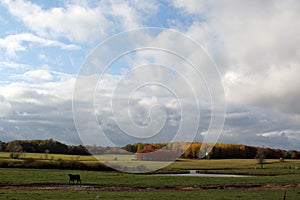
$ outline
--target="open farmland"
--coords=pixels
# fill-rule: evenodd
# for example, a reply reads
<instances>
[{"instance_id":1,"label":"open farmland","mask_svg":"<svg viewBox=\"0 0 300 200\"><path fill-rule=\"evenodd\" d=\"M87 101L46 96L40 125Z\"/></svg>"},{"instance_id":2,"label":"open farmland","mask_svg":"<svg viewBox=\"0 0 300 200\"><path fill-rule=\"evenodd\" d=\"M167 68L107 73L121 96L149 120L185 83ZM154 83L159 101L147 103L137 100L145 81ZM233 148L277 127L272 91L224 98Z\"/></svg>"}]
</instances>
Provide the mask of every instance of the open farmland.
<instances>
[{"instance_id":1,"label":"open farmland","mask_svg":"<svg viewBox=\"0 0 300 200\"><path fill-rule=\"evenodd\" d=\"M300 195L300 160L286 160L282 163L277 160L265 160L264 169L260 169L260 166L255 159L238 159L206 160L180 159L164 169L158 171L153 173L177 173L188 172L188 170L197 170L201 173L242 174L251 176L242 178L228 177L198 177L176 176L162 176L150 174L133 174L114 171L92 170L83 170L39 169L8 167L0 169L0 199L37 199L40 197L44 197L48 199L67 199L95 199L98 194L100 199L112 199L116 198L129 199L142 199L147 197L149 199L168 199L178 197L196 199L199 197L203 198L224 199L249 199L250 196L259 199L282 199L285 190L288 193L287 199L297 199ZM53 155L54 158L45 159L43 154L32 154L26 153L25 158L15 159L9 159L9 155L5 153L1 153L1 162L19 161L19 163L26 162L26 159L33 158L43 162L60 162L63 158L65 162L69 161L73 161L85 163L96 163L98 162L93 156ZM117 161L132 162L139 162L134 160L132 156L126 155L105 155L97 158L104 161L114 161L117 156ZM68 184L68 173L81 175L82 184ZM151 164L155 163L155 161L144 161L144 165Z\"/></svg>"}]
</instances>

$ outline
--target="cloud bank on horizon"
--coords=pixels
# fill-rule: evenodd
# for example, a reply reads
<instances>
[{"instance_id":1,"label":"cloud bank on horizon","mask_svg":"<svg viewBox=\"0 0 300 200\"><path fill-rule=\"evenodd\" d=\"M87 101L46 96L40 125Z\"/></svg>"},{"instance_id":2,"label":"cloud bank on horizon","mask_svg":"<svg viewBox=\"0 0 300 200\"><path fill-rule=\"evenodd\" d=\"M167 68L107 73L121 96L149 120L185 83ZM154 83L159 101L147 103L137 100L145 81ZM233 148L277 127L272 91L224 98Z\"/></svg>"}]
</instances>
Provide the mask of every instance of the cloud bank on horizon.
<instances>
[{"instance_id":1,"label":"cloud bank on horizon","mask_svg":"<svg viewBox=\"0 0 300 200\"><path fill-rule=\"evenodd\" d=\"M106 1L49 1L0 0L0 140L7 141L15 139L42 139L53 138L67 143L76 144L80 143L73 120L72 107L73 92L77 73L91 50L110 36L117 33L143 27L158 27L174 29L187 35L203 46L218 66L225 90L227 107L226 121L223 132L218 142L233 143L240 143L259 146L263 145L273 147L288 149L300 149L300 78L300 37L300 2L295 0L279 1L239 1L235 0L221 1L186 1L176 0L164 2L156 1L120 1L116 0ZM110 108L109 99L114 88L121 76L130 70L130 66L137 66L153 62L176 61L161 53L148 51L129 56L114 63L111 70L106 73L97 94L102 96L95 106L98 121L112 134L120 130L111 123L112 116L107 113ZM144 90L132 105L132 112L137 116L136 123L141 126L149 123L149 118L138 115L148 115L144 112L161 100L169 116L162 115L159 110L154 110L153 114L168 120L167 132L173 132L178 126L180 119L180 112L176 99L163 99L169 95L153 86L152 91ZM145 76L166 78L170 75L149 70ZM162 33L154 42L162 44L166 41ZM201 141L206 130L200 128L197 140ZM174 40L173 48L186 48L178 41ZM133 80L141 80L145 74L138 73ZM171 82L174 88L182 86L180 81ZM204 109L204 122L210 117ZM186 109L193 110L193 105L188 103ZM192 54L193 49L185 49ZM150 37L145 39L151 41L154 39ZM129 119L123 118L125 124ZM122 96L122 90L118 95Z\"/></svg>"}]
</instances>

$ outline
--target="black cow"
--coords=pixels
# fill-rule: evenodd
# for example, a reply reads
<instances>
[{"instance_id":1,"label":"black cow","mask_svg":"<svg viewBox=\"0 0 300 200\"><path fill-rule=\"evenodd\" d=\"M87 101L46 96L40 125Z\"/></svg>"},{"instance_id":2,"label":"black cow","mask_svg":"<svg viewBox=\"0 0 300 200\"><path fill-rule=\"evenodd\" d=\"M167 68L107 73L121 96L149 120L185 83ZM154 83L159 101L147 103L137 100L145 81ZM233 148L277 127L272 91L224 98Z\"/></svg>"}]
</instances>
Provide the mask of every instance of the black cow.
<instances>
[{"instance_id":1,"label":"black cow","mask_svg":"<svg viewBox=\"0 0 300 200\"><path fill-rule=\"evenodd\" d=\"M81 183L80 175L78 174L74 175L72 174L68 174L69 178L69 185L72 180L73 184L75 180L76 182L77 183Z\"/></svg>"}]
</instances>

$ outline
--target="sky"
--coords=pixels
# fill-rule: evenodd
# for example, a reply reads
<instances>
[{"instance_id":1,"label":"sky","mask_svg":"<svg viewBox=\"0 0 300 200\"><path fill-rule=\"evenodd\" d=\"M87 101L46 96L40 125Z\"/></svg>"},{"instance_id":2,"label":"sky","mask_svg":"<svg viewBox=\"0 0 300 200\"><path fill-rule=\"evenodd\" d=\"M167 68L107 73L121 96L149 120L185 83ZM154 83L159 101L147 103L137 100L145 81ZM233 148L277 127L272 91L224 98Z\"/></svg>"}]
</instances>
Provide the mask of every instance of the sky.
<instances>
[{"instance_id":1,"label":"sky","mask_svg":"<svg viewBox=\"0 0 300 200\"><path fill-rule=\"evenodd\" d=\"M47 139L52 138L70 144L92 144L107 145L107 140L118 146L128 143L154 141L170 141L178 131L183 132L177 140L202 141L208 133L209 121L212 117L212 98L216 101L225 98L226 109L225 122L217 142L300 150L300 44L300 2L295 0L278 1L268 0L240 1L236 0L216 1L192 0L154 1L125 0L89 1L64 1L60 0L46 1L0 0L0 141L8 141L18 139ZM99 79L99 67L111 53L133 43L161 47L183 53L187 59L192 59L196 56L203 62L210 58L218 70L212 77L207 71L213 65L205 63L202 69L205 77L201 79L186 62L167 51L152 49L135 51L122 56L115 60ZM102 44L107 44L112 36L128 31L137 30L146 27L164 28L154 33L150 31L131 40L112 43L94 68L89 66L93 53ZM95 80L96 86L84 85L89 83L77 81L87 66L94 73L84 74L90 78L84 80ZM220 91L215 94L207 91L206 83L211 86L221 84L224 94ZM86 97L89 88L95 92L92 107L86 107L89 103ZM95 116L102 131L100 135L89 122ZM205 50L199 53L192 45L187 45L191 39ZM189 40L181 39L182 34Z\"/></svg>"}]
</instances>

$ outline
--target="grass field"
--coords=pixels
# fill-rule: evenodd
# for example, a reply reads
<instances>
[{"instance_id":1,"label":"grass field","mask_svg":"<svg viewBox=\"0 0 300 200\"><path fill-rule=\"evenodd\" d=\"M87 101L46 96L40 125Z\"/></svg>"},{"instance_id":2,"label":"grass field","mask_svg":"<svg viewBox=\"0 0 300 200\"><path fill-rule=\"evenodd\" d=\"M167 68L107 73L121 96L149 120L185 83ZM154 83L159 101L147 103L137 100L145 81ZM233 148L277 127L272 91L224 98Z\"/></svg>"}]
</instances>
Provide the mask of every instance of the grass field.
<instances>
[{"instance_id":1,"label":"grass field","mask_svg":"<svg viewBox=\"0 0 300 200\"><path fill-rule=\"evenodd\" d=\"M118 172L92 171L82 170L39 169L17 168L0 168L0 199L44 199L44 197L48 199L95 199L97 195L103 199L140 199L171 199L175 198L190 199L248 199L252 198L261 199L282 199L284 190L287 190L287 199L300 199L300 160L287 160L283 162L276 160L266 160L266 164L264 164L264 169L259 169L256 159L236 159L214 160L196 160L182 159L172 164L162 171L174 171L194 169L201 170L206 173L222 173L245 174L251 174L256 176L239 178L227 177L195 177L173 176L154 176L150 174L133 174ZM76 184L70 188L57 191L32 187L29 184L45 186L55 186L60 187L68 184L68 173L81 175L82 183L79 189ZM96 162L95 158L91 156L82 156L54 155L53 160L79 160L83 162ZM119 162L135 162L132 156L126 155L106 155L97 157L101 160L114 162L116 156ZM115 191L108 188L103 191L93 190L85 190L91 186L96 186L100 189L106 187L119 187L120 191ZM26 153L25 158L32 157L38 159L44 159L42 154L32 154ZM262 186L255 186L255 188L229 188L251 184L262 184ZM1 160L9 160L9 155L5 153L0 153ZM156 163L152 161L145 161L144 165ZM215 186L211 189L200 189L208 186ZM228 188L217 190L218 187L222 188L224 185ZM193 192L193 188L201 187L195 190ZM187 190L183 187L192 188ZM180 187L179 191L175 190ZM140 189L144 191L137 191Z\"/></svg>"},{"instance_id":2,"label":"grass field","mask_svg":"<svg viewBox=\"0 0 300 200\"><path fill-rule=\"evenodd\" d=\"M20 159L10 159L8 152L0 152L0 160L13 160L14 162L19 161L23 161L21 160L31 158L43 161L49 161L56 162L60 160L67 161L76 160L85 163L97 163L100 161L105 163L106 162L112 164L117 163L115 164L125 163L129 165L132 163L133 166L138 165L135 163L139 163L142 165L150 166L160 164L160 163L164 164L166 162L152 161L136 161L133 155L112 155L108 154L96 156L84 156L56 154L48 154L48 159L45 159L45 153L23 153ZM181 170L192 169L245 169L249 170L254 169L260 167L255 159L226 159L204 160L181 159L178 161L173 163L166 168L168 169ZM298 167L300 170L300 160L285 160L285 162L280 162L274 159L270 159L265 161L266 163L263 168L271 169L278 168L278 169L285 168L293 168Z\"/></svg>"},{"instance_id":3,"label":"grass field","mask_svg":"<svg viewBox=\"0 0 300 200\"><path fill-rule=\"evenodd\" d=\"M92 156L87 155L89 156L79 155L81 156L74 155L56 154L48 154L48 156L47 156L49 160L60 160L58 159L67 160L73 160L75 159L81 161L96 161L96 158ZM20 159L30 158L37 159L45 159L46 156L45 153L22 153L20 157ZM10 159L10 153L8 152L0 152L0 159Z\"/></svg>"},{"instance_id":4,"label":"grass field","mask_svg":"<svg viewBox=\"0 0 300 200\"><path fill-rule=\"evenodd\" d=\"M12 199L10 200L25 199L37 200L44 199L80 199L93 200L97 197L102 200L107 199L128 199L145 200L143 199L151 200L162 199L160 200L181 199L205 199L228 200L232 200L236 199L245 200L253 199L260 200L279 200L283 199L284 191L280 190L255 190L257 191L249 190L244 191L238 190L213 190L191 191L179 191L147 192L112 192L78 191L48 191L26 190L0 190L0 199ZM296 189L287 190L287 199L299 199L300 191Z\"/></svg>"},{"instance_id":5,"label":"grass field","mask_svg":"<svg viewBox=\"0 0 300 200\"><path fill-rule=\"evenodd\" d=\"M105 186L111 186L150 187L185 186L190 186L210 184L238 184L261 183L300 183L300 173L293 173L284 175L270 176L257 176L241 178L232 178L228 177L224 178L220 177L188 177L174 176L170 177L166 176L158 176L112 172L83 171L71 170L45 169L31 169L9 168L2 168L0 171L0 180L1 184L4 183L17 184L40 183L66 184L68 181L67 173L79 173L82 178L82 184L90 185L95 184Z\"/></svg>"}]
</instances>

